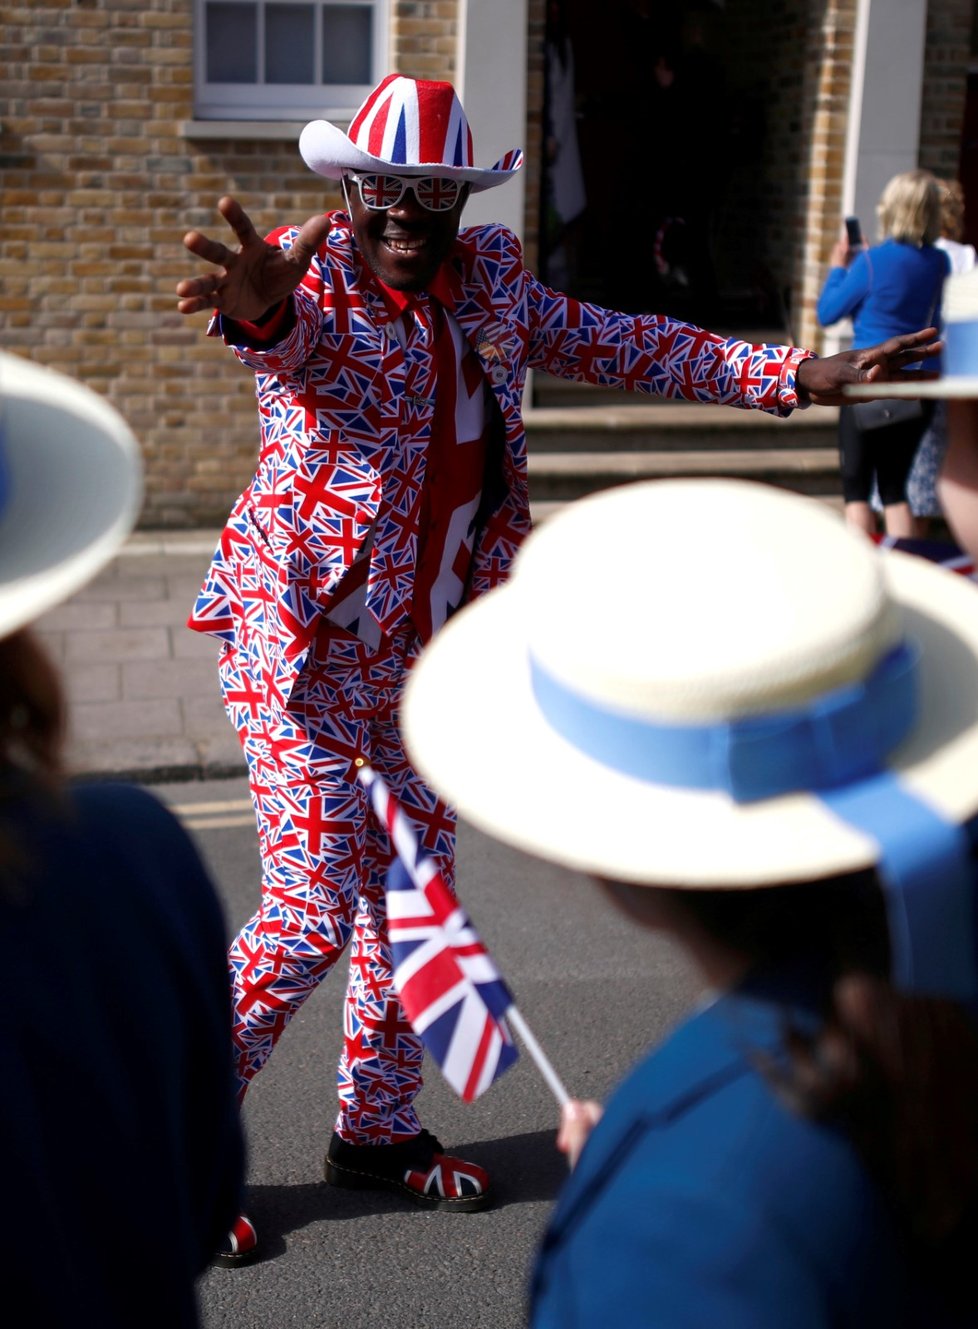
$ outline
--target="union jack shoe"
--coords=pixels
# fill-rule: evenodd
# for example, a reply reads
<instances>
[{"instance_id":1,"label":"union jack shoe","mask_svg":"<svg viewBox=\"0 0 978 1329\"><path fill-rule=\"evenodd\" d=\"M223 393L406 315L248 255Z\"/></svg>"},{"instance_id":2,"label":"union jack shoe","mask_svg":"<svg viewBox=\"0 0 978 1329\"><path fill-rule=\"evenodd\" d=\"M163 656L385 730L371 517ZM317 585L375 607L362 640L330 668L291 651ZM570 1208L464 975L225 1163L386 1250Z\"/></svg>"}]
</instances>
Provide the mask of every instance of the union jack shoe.
<instances>
[{"instance_id":1,"label":"union jack shoe","mask_svg":"<svg viewBox=\"0 0 978 1329\"><path fill-rule=\"evenodd\" d=\"M254 1225L246 1215L240 1214L212 1259L213 1264L227 1268L237 1268L247 1264L256 1258L258 1251L258 1237Z\"/></svg>"},{"instance_id":2,"label":"union jack shoe","mask_svg":"<svg viewBox=\"0 0 978 1329\"><path fill-rule=\"evenodd\" d=\"M491 1201L489 1176L485 1170L475 1164L445 1155L440 1142L425 1129L407 1141L383 1145L354 1145L333 1134L324 1163L325 1180L332 1185L354 1189L386 1189L401 1193L414 1203L422 1207L460 1212L469 1212L485 1208Z\"/></svg>"}]
</instances>

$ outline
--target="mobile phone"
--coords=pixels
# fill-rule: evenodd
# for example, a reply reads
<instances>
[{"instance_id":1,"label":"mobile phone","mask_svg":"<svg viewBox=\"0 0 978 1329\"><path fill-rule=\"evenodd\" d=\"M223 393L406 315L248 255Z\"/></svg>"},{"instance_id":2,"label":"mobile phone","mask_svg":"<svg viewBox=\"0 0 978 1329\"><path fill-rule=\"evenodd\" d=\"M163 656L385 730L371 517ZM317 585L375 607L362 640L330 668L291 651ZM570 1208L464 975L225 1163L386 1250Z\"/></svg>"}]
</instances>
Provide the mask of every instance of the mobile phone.
<instances>
[{"instance_id":1,"label":"mobile phone","mask_svg":"<svg viewBox=\"0 0 978 1329\"><path fill-rule=\"evenodd\" d=\"M845 223L849 248L857 248L863 246L863 239L859 219L854 216L846 216Z\"/></svg>"}]
</instances>

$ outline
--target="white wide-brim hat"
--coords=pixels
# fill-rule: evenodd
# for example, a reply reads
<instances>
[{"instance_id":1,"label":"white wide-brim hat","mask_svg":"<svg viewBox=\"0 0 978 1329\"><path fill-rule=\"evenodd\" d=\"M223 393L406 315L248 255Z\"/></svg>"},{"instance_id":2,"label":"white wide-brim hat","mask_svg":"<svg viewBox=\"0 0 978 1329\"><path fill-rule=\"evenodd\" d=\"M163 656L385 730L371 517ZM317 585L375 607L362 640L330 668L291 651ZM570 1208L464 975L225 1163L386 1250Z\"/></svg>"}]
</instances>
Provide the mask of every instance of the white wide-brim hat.
<instances>
[{"instance_id":1,"label":"white wide-brim hat","mask_svg":"<svg viewBox=\"0 0 978 1329\"><path fill-rule=\"evenodd\" d=\"M508 583L455 615L425 650L408 680L402 715L407 748L421 774L474 825L512 845L577 870L635 883L693 887L750 887L821 878L881 864L881 839L861 821L856 797L871 780L893 781L897 821L911 823L910 804L958 827L978 811L978 590L973 583L916 557L880 551L824 504L762 485L718 479L635 483L566 506L528 537ZM812 763L826 789L807 788ZM916 717L908 697L916 680Z\"/></svg>"},{"instance_id":2,"label":"white wide-brim hat","mask_svg":"<svg viewBox=\"0 0 978 1329\"><path fill-rule=\"evenodd\" d=\"M142 492L142 467L137 441L118 412L92 391L60 373L32 363L22 357L0 352L0 638L26 625L85 585L117 551L138 519Z\"/></svg>"},{"instance_id":3,"label":"white wide-brim hat","mask_svg":"<svg viewBox=\"0 0 978 1329\"><path fill-rule=\"evenodd\" d=\"M312 121L300 132L299 149L304 161L316 174L337 181L350 172L376 172L418 176L432 174L468 183L474 192L491 188L508 180L522 166L522 150L512 149L489 169L474 166L472 136L465 114L451 83L414 79L391 73L374 89L359 109L346 132L324 119Z\"/></svg>"},{"instance_id":4,"label":"white wide-brim hat","mask_svg":"<svg viewBox=\"0 0 978 1329\"><path fill-rule=\"evenodd\" d=\"M937 378L917 381L888 381L877 383L863 383L846 385L843 390L845 396L855 399L902 398L919 399L972 399L978 397L978 374L954 375L941 374Z\"/></svg>"}]
</instances>

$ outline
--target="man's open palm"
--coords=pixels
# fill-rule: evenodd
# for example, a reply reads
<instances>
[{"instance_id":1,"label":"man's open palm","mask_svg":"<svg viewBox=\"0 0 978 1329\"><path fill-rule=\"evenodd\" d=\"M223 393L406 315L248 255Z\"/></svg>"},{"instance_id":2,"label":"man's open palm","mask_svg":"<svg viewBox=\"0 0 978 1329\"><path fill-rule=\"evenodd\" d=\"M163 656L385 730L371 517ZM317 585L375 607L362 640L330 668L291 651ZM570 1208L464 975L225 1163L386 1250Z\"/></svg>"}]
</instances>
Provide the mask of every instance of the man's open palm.
<instances>
[{"instance_id":1,"label":"man's open palm","mask_svg":"<svg viewBox=\"0 0 978 1329\"><path fill-rule=\"evenodd\" d=\"M331 224L328 216L323 214L310 218L302 227L291 249L284 250L268 243L258 235L249 217L234 198L226 196L218 202L218 209L236 235L240 248L234 249L197 231L189 231L183 238L184 246L196 256L214 265L215 270L199 277L184 279L176 287L178 312L188 316L211 308L238 321L254 321L292 294L306 273L316 251L326 238Z\"/></svg>"}]
</instances>

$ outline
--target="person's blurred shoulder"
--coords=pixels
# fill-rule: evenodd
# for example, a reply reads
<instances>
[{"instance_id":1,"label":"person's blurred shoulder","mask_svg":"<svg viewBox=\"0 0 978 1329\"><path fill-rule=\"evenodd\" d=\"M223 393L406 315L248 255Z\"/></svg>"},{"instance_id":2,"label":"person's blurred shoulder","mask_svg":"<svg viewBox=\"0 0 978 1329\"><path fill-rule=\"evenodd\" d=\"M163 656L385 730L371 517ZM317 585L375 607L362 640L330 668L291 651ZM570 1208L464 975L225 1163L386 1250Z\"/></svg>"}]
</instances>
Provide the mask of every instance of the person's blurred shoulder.
<instances>
[{"instance_id":1,"label":"person's blurred shoulder","mask_svg":"<svg viewBox=\"0 0 978 1329\"><path fill-rule=\"evenodd\" d=\"M198 909L210 907L216 918L222 917L214 887L196 844L175 814L150 789L124 782L77 781L68 788L68 833L83 838L94 856L121 875L128 873L143 884L143 889L161 896L169 903L193 899Z\"/></svg>"},{"instance_id":2,"label":"person's blurred shoulder","mask_svg":"<svg viewBox=\"0 0 978 1329\"><path fill-rule=\"evenodd\" d=\"M935 246L947 254L950 266L950 274L959 275L970 271L975 267L978 256L973 245L961 242L945 237L940 237L935 242Z\"/></svg>"},{"instance_id":3,"label":"person's blurred shoulder","mask_svg":"<svg viewBox=\"0 0 978 1329\"><path fill-rule=\"evenodd\" d=\"M91 821L120 830L134 818L142 831L185 838L186 834L177 818L161 800L147 788L133 783L118 781L98 781L81 779L70 783L68 790L68 803ZM123 825L117 824L124 818Z\"/></svg>"},{"instance_id":4,"label":"person's blurred shoulder","mask_svg":"<svg viewBox=\"0 0 978 1329\"><path fill-rule=\"evenodd\" d=\"M224 911L209 871L191 835L157 795L133 783L78 780L52 794L27 782L18 789L9 789L0 806L0 838L16 846L16 884L7 894L45 917L61 913L84 928L98 926L114 932L122 919L131 931L181 937L178 946L217 958L222 955L225 933Z\"/></svg>"}]
</instances>

